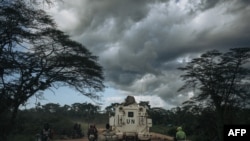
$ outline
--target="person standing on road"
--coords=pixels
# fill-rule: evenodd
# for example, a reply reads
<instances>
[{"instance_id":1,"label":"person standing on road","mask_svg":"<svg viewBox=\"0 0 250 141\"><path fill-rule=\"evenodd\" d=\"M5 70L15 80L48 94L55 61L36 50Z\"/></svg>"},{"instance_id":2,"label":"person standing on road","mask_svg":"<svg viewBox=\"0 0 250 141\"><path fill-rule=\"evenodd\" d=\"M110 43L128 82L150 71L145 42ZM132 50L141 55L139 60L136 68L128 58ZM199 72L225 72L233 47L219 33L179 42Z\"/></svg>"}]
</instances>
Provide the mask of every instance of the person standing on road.
<instances>
[{"instance_id":1,"label":"person standing on road","mask_svg":"<svg viewBox=\"0 0 250 141\"><path fill-rule=\"evenodd\" d=\"M186 139L186 134L182 129L182 127L178 127L177 130L175 140L178 141L185 141Z\"/></svg>"}]
</instances>

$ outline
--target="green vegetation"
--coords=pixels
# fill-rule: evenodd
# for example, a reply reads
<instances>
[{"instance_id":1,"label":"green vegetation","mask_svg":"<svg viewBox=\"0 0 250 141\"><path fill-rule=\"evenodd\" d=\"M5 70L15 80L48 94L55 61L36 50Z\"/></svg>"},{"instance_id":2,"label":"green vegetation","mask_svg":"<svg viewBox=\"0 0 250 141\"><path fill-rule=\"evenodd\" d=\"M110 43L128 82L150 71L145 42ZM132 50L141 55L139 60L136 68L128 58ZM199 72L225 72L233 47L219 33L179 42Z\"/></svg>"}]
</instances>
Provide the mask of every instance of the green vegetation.
<instances>
[{"instance_id":1,"label":"green vegetation","mask_svg":"<svg viewBox=\"0 0 250 141\"><path fill-rule=\"evenodd\" d=\"M98 58L91 53L86 47L79 43L70 39L68 35L57 29L57 26L53 20L44 10L39 7L39 3L44 1L50 4L52 0L41 0L40 2L21 0L1 0L0 5L0 76L0 119L5 122L0 122L0 140L5 140L13 129L11 129L17 121L18 111L21 105L25 104L29 98L38 94L42 95L45 90L49 90L63 86L66 86L77 91L87 97L94 99L98 99L100 95L97 93L103 90L104 86L103 82L104 78L103 76L102 67L98 62Z\"/></svg>"},{"instance_id":2,"label":"green vegetation","mask_svg":"<svg viewBox=\"0 0 250 141\"><path fill-rule=\"evenodd\" d=\"M53 139L68 138L72 138L73 128L75 123L80 124L81 128L83 134L86 134L89 124L95 124L98 126L103 126L108 120L107 114L102 114L98 112L99 108L98 106L93 105L89 103L81 103L83 104L77 103L73 104L70 106L66 105L61 107L57 104L50 103L45 105L30 109L20 110L17 119L14 130L12 131L11 136L7 139L14 141L24 141L35 140L36 135L40 133L45 123L49 123L51 128L53 131Z\"/></svg>"},{"instance_id":3,"label":"green vegetation","mask_svg":"<svg viewBox=\"0 0 250 141\"><path fill-rule=\"evenodd\" d=\"M212 50L205 53L200 56L200 57L192 59L185 67L179 68L181 70L185 72L181 77L185 83L179 90L187 90L193 92L194 96L184 104L188 105L187 110L194 108L198 108L197 105L203 108L198 112L206 112L203 114L210 114L207 119L202 121L206 122L200 125L204 126L209 119L213 119L213 129L218 133L209 136L208 140L216 140L223 141L223 125L228 124L246 124L245 120L241 119L241 117L247 117L247 114L243 114L242 111L246 112L250 105L250 95L249 91L250 79L250 70L249 66L250 56L250 48L234 48L226 52L220 52L216 50Z\"/></svg>"}]
</instances>

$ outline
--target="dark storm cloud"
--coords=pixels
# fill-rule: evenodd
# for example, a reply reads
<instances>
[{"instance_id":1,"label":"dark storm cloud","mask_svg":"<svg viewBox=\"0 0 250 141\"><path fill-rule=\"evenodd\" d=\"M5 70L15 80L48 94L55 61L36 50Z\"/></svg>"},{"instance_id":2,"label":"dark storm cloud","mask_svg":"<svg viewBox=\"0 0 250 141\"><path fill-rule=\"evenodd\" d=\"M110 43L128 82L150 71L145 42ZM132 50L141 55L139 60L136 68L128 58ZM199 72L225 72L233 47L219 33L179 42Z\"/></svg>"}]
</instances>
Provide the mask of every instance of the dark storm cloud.
<instances>
[{"instance_id":1,"label":"dark storm cloud","mask_svg":"<svg viewBox=\"0 0 250 141\"><path fill-rule=\"evenodd\" d=\"M150 95L157 95L172 105L178 105L193 94L185 92L176 93L183 83L180 79L181 72L176 69L181 66L193 58L211 49L227 50L234 47L245 47L250 45L250 26L249 22L250 16L250 3L246 0L147 0L75 0L73 1L66 1L58 5L57 9L54 9L54 16L61 28L70 34L72 38L82 43L91 51L98 56L101 64L104 68L105 77L107 82L111 87L125 91L128 94L137 95L141 94ZM70 17L74 20L63 19L63 17Z\"/></svg>"},{"instance_id":2,"label":"dark storm cloud","mask_svg":"<svg viewBox=\"0 0 250 141\"><path fill-rule=\"evenodd\" d=\"M200 5L199 3L197 7L199 8L198 9L203 11L214 7L217 6L215 5L221 2L223 2L223 0L203 0L205 1L201 1ZM192 0L194 1L196 0Z\"/></svg>"},{"instance_id":3,"label":"dark storm cloud","mask_svg":"<svg viewBox=\"0 0 250 141\"><path fill-rule=\"evenodd\" d=\"M120 1L114 0L75 0L77 1L66 2L66 1L60 5L62 10L67 9L73 10L78 18L80 23L79 25L75 27L74 34L80 35L84 32L92 32L104 27L105 27L105 24L109 24L110 21L112 21L114 25L112 25L113 30L118 30L115 32L122 32L127 28L129 28L131 23L135 23L141 20L146 16L149 9L148 10L147 4L148 3L143 0L135 0L137 1L131 0Z\"/></svg>"}]
</instances>

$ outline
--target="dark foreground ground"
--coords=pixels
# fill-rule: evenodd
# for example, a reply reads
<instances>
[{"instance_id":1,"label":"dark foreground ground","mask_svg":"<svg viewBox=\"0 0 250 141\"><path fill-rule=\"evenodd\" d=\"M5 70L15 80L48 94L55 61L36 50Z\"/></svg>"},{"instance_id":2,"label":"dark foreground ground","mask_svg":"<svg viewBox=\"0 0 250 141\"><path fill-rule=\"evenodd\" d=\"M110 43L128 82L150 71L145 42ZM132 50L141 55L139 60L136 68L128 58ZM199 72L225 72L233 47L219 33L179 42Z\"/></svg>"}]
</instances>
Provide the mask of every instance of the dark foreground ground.
<instances>
[{"instance_id":1,"label":"dark foreground ground","mask_svg":"<svg viewBox=\"0 0 250 141\"><path fill-rule=\"evenodd\" d=\"M173 141L173 138L169 136L164 135L156 133L153 133L152 131L151 135L152 135L151 139L153 139L150 141ZM55 141L88 141L87 137L83 137L85 138L75 139L67 139L65 138L66 139L56 140L52 140ZM100 134L102 131L102 129L98 129L99 131Z\"/></svg>"}]
</instances>

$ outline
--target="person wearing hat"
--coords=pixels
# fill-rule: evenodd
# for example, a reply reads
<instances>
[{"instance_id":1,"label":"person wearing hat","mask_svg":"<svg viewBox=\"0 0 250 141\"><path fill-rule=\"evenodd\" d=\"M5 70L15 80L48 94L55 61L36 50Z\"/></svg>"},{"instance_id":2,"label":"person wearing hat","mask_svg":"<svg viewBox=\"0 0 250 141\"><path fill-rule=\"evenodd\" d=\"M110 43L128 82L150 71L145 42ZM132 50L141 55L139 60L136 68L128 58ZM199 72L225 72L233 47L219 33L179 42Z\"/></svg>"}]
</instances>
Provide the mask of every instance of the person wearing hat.
<instances>
[{"instance_id":1,"label":"person wearing hat","mask_svg":"<svg viewBox=\"0 0 250 141\"><path fill-rule=\"evenodd\" d=\"M186 139L186 134L182 129L182 127L178 127L177 129L176 136L177 137L175 137L177 141L185 141Z\"/></svg>"}]
</instances>

